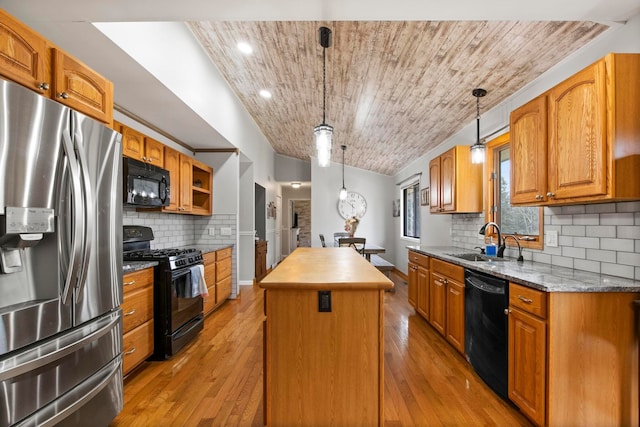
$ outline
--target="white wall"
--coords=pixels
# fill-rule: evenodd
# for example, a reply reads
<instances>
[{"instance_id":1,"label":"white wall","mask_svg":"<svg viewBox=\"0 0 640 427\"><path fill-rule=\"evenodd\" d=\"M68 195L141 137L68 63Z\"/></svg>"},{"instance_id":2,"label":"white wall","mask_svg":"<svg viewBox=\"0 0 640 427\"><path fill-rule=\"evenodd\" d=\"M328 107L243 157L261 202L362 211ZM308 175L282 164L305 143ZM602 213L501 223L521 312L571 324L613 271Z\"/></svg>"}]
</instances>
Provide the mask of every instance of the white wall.
<instances>
[{"instance_id":1,"label":"white wall","mask_svg":"<svg viewBox=\"0 0 640 427\"><path fill-rule=\"evenodd\" d=\"M624 25L610 29L600 37L568 57L545 73L541 77L526 85L503 102L487 112L481 112L481 136L489 134L502 127L509 124L509 112L527 102L610 52L625 53L640 53L640 15L636 15ZM415 173L422 173L421 187L429 186L428 166L429 160L456 145L472 145L475 140L476 125L474 121L433 150L411 163L396 175L396 183ZM452 245L452 215L429 214L422 208L421 218L422 235L420 241L420 245ZM400 270L407 274L407 252L406 245L412 243L400 238L399 231L395 236L395 265ZM395 194L399 198L399 188ZM485 88L491 92L490 87Z\"/></svg>"},{"instance_id":2,"label":"white wall","mask_svg":"<svg viewBox=\"0 0 640 427\"><path fill-rule=\"evenodd\" d=\"M383 257L390 260L394 259L395 248L393 244L392 211L392 201L394 197L394 182L392 177L346 166L345 171L345 185L348 190L357 192L363 195L367 202L367 210L365 216L361 219L356 232L356 236L365 237L367 241L387 248ZM312 211L312 247L321 247L319 233L324 234L329 244L333 241L333 232L344 231L344 220L339 214L337 208L339 190L342 186L342 163L333 163L327 168L318 168L316 159L312 159L311 166L312 185L311 189Z\"/></svg>"}]
</instances>

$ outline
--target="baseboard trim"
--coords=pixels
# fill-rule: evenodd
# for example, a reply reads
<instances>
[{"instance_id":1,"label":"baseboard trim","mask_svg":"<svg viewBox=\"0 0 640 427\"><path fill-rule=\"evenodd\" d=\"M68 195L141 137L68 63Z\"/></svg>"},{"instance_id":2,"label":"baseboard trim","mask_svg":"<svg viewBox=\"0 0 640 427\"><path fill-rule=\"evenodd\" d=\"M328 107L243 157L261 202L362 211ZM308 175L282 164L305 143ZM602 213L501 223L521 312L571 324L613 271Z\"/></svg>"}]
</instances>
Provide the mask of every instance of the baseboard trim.
<instances>
[{"instance_id":1,"label":"baseboard trim","mask_svg":"<svg viewBox=\"0 0 640 427\"><path fill-rule=\"evenodd\" d=\"M392 271L393 273L401 278L405 281L408 281L408 276L396 268L395 267Z\"/></svg>"},{"instance_id":2,"label":"baseboard trim","mask_svg":"<svg viewBox=\"0 0 640 427\"><path fill-rule=\"evenodd\" d=\"M246 281L238 281L238 285L242 286L246 286L251 285L251 287L254 283L254 281L248 281L244 280Z\"/></svg>"}]
</instances>

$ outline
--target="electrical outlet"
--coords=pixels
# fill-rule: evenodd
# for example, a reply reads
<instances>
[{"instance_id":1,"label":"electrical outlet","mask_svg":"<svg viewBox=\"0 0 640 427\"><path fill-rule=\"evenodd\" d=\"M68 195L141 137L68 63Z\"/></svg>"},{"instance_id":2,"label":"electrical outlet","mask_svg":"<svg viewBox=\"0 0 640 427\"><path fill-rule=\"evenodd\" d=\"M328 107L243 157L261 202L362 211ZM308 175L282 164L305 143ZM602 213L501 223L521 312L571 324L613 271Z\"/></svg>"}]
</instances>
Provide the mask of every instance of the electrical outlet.
<instances>
[{"instance_id":1,"label":"electrical outlet","mask_svg":"<svg viewBox=\"0 0 640 427\"><path fill-rule=\"evenodd\" d=\"M208 229L208 234L211 236L215 236L215 228L213 227L209 228Z\"/></svg>"},{"instance_id":2,"label":"electrical outlet","mask_svg":"<svg viewBox=\"0 0 640 427\"><path fill-rule=\"evenodd\" d=\"M225 236L229 236L233 233L232 232L230 227L221 227L220 230L220 234Z\"/></svg>"},{"instance_id":3,"label":"electrical outlet","mask_svg":"<svg viewBox=\"0 0 640 427\"><path fill-rule=\"evenodd\" d=\"M545 232L545 245L551 247L558 247L558 231L554 230L550 230Z\"/></svg>"}]
</instances>

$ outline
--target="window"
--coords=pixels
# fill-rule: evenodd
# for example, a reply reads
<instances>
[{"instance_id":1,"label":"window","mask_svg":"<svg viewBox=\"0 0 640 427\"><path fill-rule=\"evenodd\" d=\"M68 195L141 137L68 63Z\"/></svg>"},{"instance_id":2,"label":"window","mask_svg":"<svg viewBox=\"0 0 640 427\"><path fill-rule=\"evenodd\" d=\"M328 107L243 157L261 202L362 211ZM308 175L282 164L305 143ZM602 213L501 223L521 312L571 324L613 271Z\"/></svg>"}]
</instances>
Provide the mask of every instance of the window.
<instances>
[{"instance_id":1,"label":"window","mask_svg":"<svg viewBox=\"0 0 640 427\"><path fill-rule=\"evenodd\" d=\"M486 222L492 221L498 224L503 236L510 235L516 236L520 241L521 246L532 248L542 249L543 221L542 207L529 207L511 206L510 200L511 178L511 162L510 158L509 133L490 141L487 145L487 193L487 205L485 209L485 218ZM507 245L516 246L512 240L508 238Z\"/></svg>"},{"instance_id":2,"label":"window","mask_svg":"<svg viewBox=\"0 0 640 427\"><path fill-rule=\"evenodd\" d=\"M419 182L416 182L402 189L403 219L402 223L403 225L403 237L416 238L420 238L420 193Z\"/></svg>"}]
</instances>

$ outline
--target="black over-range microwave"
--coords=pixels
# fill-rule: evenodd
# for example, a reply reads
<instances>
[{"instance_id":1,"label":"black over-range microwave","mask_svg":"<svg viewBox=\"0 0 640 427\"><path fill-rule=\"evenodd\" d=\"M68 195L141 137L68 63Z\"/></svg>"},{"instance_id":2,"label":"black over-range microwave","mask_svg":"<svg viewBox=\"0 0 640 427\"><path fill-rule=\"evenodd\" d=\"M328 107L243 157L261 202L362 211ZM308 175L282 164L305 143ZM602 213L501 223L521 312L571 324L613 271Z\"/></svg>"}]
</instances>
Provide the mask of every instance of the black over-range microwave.
<instances>
[{"instance_id":1,"label":"black over-range microwave","mask_svg":"<svg viewBox=\"0 0 640 427\"><path fill-rule=\"evenodd\" d=\"M168 206L170 201L170 176L169 171L159 167L133 159L127 157L123 157L123 192L124 194L123 203L127 205L134 205L140 207L159 207Z\"/></svg>"}]
</instances>

